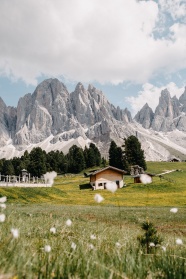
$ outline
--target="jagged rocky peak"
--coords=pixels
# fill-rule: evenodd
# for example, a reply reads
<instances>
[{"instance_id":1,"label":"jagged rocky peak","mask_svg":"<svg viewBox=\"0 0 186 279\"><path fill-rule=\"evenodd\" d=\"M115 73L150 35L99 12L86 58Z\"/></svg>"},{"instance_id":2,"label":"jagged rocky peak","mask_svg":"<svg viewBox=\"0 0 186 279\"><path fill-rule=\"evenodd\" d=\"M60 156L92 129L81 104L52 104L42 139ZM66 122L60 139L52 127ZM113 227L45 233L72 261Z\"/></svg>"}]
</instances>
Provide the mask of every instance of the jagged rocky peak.
<instances>
[{"instance_id":1,"label":"jagged rocky peak","mask_svg":"<svg viewBox=\"0 0 186 279\"><path fill-rule=\"evenodd\" d=\"M1 112L6 110L7 107L2 98L0 96L0 108Z\"/></svg>"},{"instance_id":2,"label":"jagged rocky peak","mask_svg":"<svg viewBox=\"0 0 186 279\"><path fill-rule=\"evenodd\" d=\"M56 79L47 79L38 85L36 89L33 94L28 94L23 97L19 101L17 109L17 123L15 139L14 140L15 144L20 144L37 143L49 136L51 133L55 135L60 132L69 127L69 119L71 115L70 95L63 83Z\"/></svg>"},{"instance_id":3,"label":"jagged rocky peak","mask_svg":"<svg viewBox=\"0 0 186 279\"><path fill-rule=\"evenodd\" d=\"M142 107L142 108L136 115L134 118L137 122L141 124L145 129L149 129L151 127L152 121L154 117L154 114L152 110L147 103Z\"/></svg>"},{"instance_id":4,"label":"jagged rocky peak","mask_svg":"<svg viewBox=\"0 0 186 279\"><path fill-rule=\"evenodd\" d=\"M97 89L92 85L90 84L88 87L88 91L93 99L100 105L102 106L103 105L107 105L109 103L105 96L102 92L102 91Z\"/></svg>"},{"instance_id":5,"label":"jagged rocky peak","mask_svg":"<svg viewBox=\"0 0 186 279\"><path fill-rule=\"evenodd\" d=\"M13 136L15 132L16 120L16 108L12 107L7 107L5 103L1 97L0 98L0 147L6 145L7 141Z\"/></svg>"},{"instance_id":6,"label":"jagged rocky peak","mask_svg":"<svg viewBox=\"0 0 186 279\"><path fill-rule=\"evenodd\" d=\"M9 106L7 107L3 100L2 100L0 96L0 121L1 125L3 125L5 129L7 129L10 134L13 133L11 134L15 133L16 123L17 113L17 109L14 107Z\"/></svg>"},{"instance_id":7,"label":"jagged rocky peak","mask_svg":"<svg viewBox=\"0 0 186 279\"><path fill-rule=\"evenodd\" d=\"M184 92L181 96L180 95L179 101L182 105L182 109L180 109L184 112L186 112L186 86Z\"/></svg>"},{"instance_id":8,"label":"jagged rocky peak","mask_svg":"<svg viewBox=\"0 0 186 279\"><path fill-rule=\"evenodd\" d=\"M59 95L64 98L69 96L69 93L65 85L57 79L55 77L54 79L50 78L51 79L47 79L40 83L36 88L34 92L34 96L37 100L40 103L46 106L49 104L50 105ZM48 103L49 102L51 103Z\"/></svg>"},{"instance_id":9,"label":"jagged rocky peak","mask_svg":"<svg viewBox=\"0 0 186 279\"><path fill-rule=\"evenodd\" d=\"M159 104L156 109L155 111L155 115L161 115L165 117L173 117L173 112L172 108L171 97L169 91L167 89L163 89L165 90L162 90L161 95L159 99Z\"/></svg>"},{"instance_id":10,"label":"jagged rocky peak","mask_svg":"<svg viewBox=\"0 0 186 279\"><path fill-rule=\"evenodd\" d=\"M123 109L120 109L119 105L118 107L117 105L116 112L116 119L120 121L122 121L126 124L127 123L132 122L132 117L130 112L127 108Z\"/></svg>"},{"instance_id":11,"label":"jagged rocky peak","mask_svg":"<svg viewBox=\"0 0 186 279\"><path fill-rule=\"evenodd\" d=\"M75 91L70 94L70 98L72 110L72 113L79 123L84 126L89 126L94 124L95 122L95 117L94 112L91 106L91 97L89 93L84 87L82 83L78 83L76 86Z\"/></svg>"},{"instance_id":12,"label":"jagged rocky peak","mask_svg":"<svg viewBox=\"0 0 186 279\"><path fill-rule=\"evenodd\" d=\"M180 112L180 108L179 103L175 97L171 98L169 91L166 89L161 92L161 95L159 99L159 103L155 111L154 120L153 118L152 124L152 128L157 131L161 131L165 132L174 130L176 127L174 122L173 119L179 116Z\"/></svg>"},{"instance_id":13,"label":"jagged rocky peak","mask_svg":"<svg viewBox=\"0 0 186 279\"><path fill-rule=\"evenodd\" d=\"M33 104L32 94L30 92L23 97L20 98L18 102L17 109L17 116L16 131L19 131L23 125L24 125L27 118L31 111Z\"/></svg>"}]
</instances>

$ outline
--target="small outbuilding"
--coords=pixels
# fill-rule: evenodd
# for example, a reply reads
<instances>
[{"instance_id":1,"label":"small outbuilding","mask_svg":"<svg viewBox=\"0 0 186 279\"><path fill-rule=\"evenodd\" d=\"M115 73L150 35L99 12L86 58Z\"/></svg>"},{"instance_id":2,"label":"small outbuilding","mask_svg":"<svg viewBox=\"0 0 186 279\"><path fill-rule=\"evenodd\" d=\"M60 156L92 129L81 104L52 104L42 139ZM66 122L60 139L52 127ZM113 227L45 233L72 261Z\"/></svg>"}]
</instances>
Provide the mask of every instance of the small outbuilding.
<instances>
[{"instance_id":1,"label":"small outbuilding","mask_svg":"<svg viewBox=\"0 0 186 279\"><path fill-rule=\"evenodd\" d=\"M169 159L169 162L181 162L181 159L180 158L172 157Z\"/></svg>"},{"instance_id":2,"label":"small outbuilding","mask_svg":"<svg viewBox=\"0 0 186 279\"><path fill-rule=\"evenodd\" d=\"M89 175L90 177L90 183L92 187L93 190L104 189L106 189L107 183L113 182L116 183L116 184L118 188L122 188L124 184L123 179L123 177L126 172L123 170L110 166L104 168L103 169L97 170L93 172Z\"/></svg>"}]
</instances>

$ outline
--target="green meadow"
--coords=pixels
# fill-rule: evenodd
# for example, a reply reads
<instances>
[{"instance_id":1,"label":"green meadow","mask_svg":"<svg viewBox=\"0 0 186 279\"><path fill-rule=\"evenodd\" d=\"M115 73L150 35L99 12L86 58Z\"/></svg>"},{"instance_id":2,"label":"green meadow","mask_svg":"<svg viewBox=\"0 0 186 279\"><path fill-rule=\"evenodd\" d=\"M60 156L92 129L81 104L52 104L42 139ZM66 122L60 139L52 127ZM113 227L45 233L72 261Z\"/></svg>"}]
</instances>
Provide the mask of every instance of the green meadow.
<instances>
[{"instance_id":1,"label":"green meadow","mask_svg":"<svg viewBox=\"0 0 186 279\"><path fill-rule=\"evenodd\" d=\"M130 175L124 178L126 186L114 193L109 192L106 190L92 191L88 184L89 180L83 177L83 173L76 175L60 175L56 177L54 184L51 188L9 188L4 187L0 188L0 196L7 196L6 209L1 209L1 214L5 214L6 220L0 223L0 278L6 279L31 278L99 278L122 278L129 279L178 278L182 279L186 277L186 163L160 163L148 162L148 173L159 174L173 169L177 171L159 177L154 176L152 184L135 184ZM151 252L148 254L138 241L138 236L143 234L141 224L145 221L153 222L163 241L160 246L152 247ZM97 192L105 199L100 203L96 203L94 197ZM18 229L19 237L15 236L11 233L11 229ZM169 212L172 207L179 208L177 213ZM55 229L55 233L51 232L51 228ZM70 227L67 220L71 220Z\"/></svg>"},{"instance_id":2,"label":"green meadow","mask_svg":"<svg viewBox=\"0 0 186 279\"><path fill-rule=\"evenodd\" d=\"M127 186L120 189L114 194L107 191L100 190L95 192L101 194L104 198L102 206L109 205L118 206L186 206L186 163L171 163L163 162L159 163L155 162L148 162L148 173L159 174L165 172L168 170L177 170L174 172L166 174L161 178L154 176L151 184L143 185L145 184L134 184L134 179L130 176L125 176L124 180ZM9 203L43 203L69 205L95 205L94 199L95 191L92 191L89 184L89 178L84 178L83 173L76 175L70 174L57 176L55 180L54 185L50 188L40 187L42 188L34 188L4 187L0 188L0 196L7 196Z\"/></svg>"}]
</instances>

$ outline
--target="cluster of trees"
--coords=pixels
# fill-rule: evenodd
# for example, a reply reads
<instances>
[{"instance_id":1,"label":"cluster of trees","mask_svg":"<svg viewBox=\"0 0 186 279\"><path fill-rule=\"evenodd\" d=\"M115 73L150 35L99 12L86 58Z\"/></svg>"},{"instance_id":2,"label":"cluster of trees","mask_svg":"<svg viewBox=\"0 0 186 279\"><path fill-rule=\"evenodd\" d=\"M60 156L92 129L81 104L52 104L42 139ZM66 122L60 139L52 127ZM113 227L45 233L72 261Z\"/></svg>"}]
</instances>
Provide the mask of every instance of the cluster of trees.
<instances>
[{"instance_id":1,"label":"cluster of trees","mask_svg":"<svg viewBox=\"0 0 186 279\"><path fill-rule=\"evenodd\" d=\"M33 148L31 152L25 151L23 156L19 157L15 157L9 160L4 159L4 158L0 160L0 173L3 175L20 175L22 169L26 169L31 175L39 177L45 173L49 171L55 171L58 173L78 173L87 168L103 165L104 166L106 165L106 161L103 157L101 160L101 155L98 149L94 143L90 143L90 147L83 149L74 145L70 148L68 154L64 156L63 152L56 151L52 151L48 153L40 148L39 147ZM109 150L109 165L113 166L117 168L123 169L129 172L131 165L138 165L146 171L146 164L144 156L144 152L141 148L141 144L135 136L131 136L124 140L124 144L122 147L118 147L114 141L111 142Z\"/></svg>"},{"instance_id":2,"label":"cluster of trees","mask_svg":"<svg viewBox=\"0 0 186 279\"><path fill-rule=\"evenodd\" d=\"M109 165L114 166L114 167L126 170L128 172L130 172L130 166L133 165L138 165L144 169L145 171L147 168L146 163L144 155L144 151L141 148L141 144L136 137L132 135L125 139L124 140L124 144L122 147L118 147L114 141L111 142L109 150Z\"/></svg>"},{"instance_id":3,"label":"cluster of trees","mask_svg":"<svg viewBox=\"0 0 186 279\"><path fill-rule=\"evenodd\" d=\"M48 153L40 148L39 147L33 148L31 152L25 151L23 156L19 157L15 157L9 160L4 159L4 158L0 160L0 173L3 175L15 175L17 176L21 174L21 169L25 169L32 175L30 176L35 176L39 177L45 173L49 171L55 171L58 173L65 173L69 172L74 173L78 173L87 168L95 166L101 166L101 155L98 149L92 142L89 147L89 148L85 147L85 149L80 148L74 145L70 148L68 154L64 156L63 152L55 151L51 151Z\"/></svg>"}]
</instances>

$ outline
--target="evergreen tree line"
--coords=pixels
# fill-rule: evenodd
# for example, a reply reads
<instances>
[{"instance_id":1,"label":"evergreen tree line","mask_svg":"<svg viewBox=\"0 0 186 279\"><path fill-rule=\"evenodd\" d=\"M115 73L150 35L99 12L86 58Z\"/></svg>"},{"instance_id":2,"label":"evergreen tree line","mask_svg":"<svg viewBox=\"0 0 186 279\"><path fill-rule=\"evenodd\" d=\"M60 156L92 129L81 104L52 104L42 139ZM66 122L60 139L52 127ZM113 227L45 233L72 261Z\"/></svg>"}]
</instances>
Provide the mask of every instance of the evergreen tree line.
<instances>
[{"instance_id":1,"label":"evergreen tree line","mask_svg":"<svg viewBox=\"0 0 186 279\"><path fill-rule=\"evenodd\" d=\"M101 155L97 147L92 143L90 143L90 147L83 149L74 145L70 148L68 154L64 155L64 153L59 151L51 151L47 153L39 147L33 148L31 152L25 151L23 156L19 157L14 157L13 159L7 160L4 158L0 160L0 173L3 175L14 175L19 176L22 169L26 169L32 176L40 177L45 173L51 171L55 171L58 173L78 173L82 171L87 168L103 165L104 166L106 165L106 161L103 157L101 160ZM144 152L141 148L141 144L135 136L131 136L123 140L125 144L121 147L118 147L114 141L111 141L109 152L109 165L113 166L117 168L123 169L128 172L130 171L130 165L138 165L146 171L146 164L144 156Z\"/></svg>"},{"instance_id":2,"label":"evergreen tree line","mask_svg":"<svg viewBox=\"0 0 186 279\"><path fill-rule=\"evenodd\" d=\"M130 171L130 166L133 165L138 165L144 169L145 171L147 168L146 163L144 155L144 151L141 148L141 144L136 137L132 135L127 138L124 139L124 143L122 147L118 147L114 141L111 141L110 147L109 150L109 165L110 165L117 168L123 169L129 173Z\"/></svg>"},{"instance_id":3,"label":"evergreen tree line","mask_svg":"<svg viewBox=\"0 0 186 279\"><path fill-rule=\"evenodd\" d=\"M68 154L65 156L63 152L57 151L51 151L47 153L39 147L33 148L31 152L25 151L23 156L19 157L15 157L9 160L4 159L0 159L0 171L1 175L14 175L19 176L22 169L26 169L32 176L40 177L47 172L54 171L58 173L78 173L87 168L95 166L101 166L101 155L97 147L92 143L90 143L90 147L83 149L74 145L70 148Z\"/></svg>"}]
</instances>

